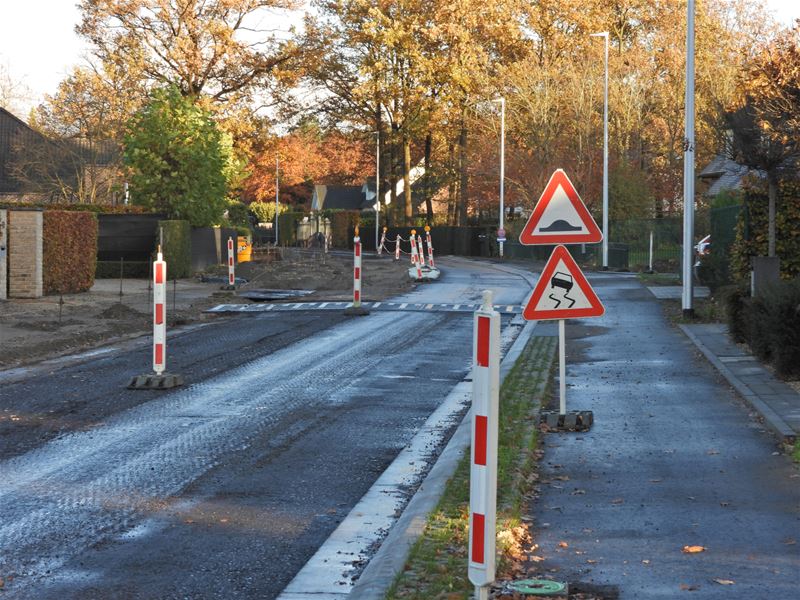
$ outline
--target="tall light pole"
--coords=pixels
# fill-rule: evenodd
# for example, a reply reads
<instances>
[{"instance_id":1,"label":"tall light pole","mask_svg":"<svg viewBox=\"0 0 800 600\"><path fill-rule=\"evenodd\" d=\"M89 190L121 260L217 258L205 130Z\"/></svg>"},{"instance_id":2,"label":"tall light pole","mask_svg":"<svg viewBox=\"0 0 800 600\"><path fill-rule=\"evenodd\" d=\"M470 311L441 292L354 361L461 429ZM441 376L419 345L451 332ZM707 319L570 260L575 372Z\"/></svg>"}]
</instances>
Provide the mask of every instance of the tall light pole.
<instances>
[{"instance_id":1,"label":"tall light pole","mask_svg":"<svg viewBox=\"0 0 800 600\"><path fill-rule=\"evenodd\" d=\"M504 252L505 233L504 228L504 165L505 143L505 98L502 97L495 100L500 102L501 108L501 127L500 150L500 171L499 194L499 227L498 232L499 256L503 258Z\"/></svg>"},{"instance_id":2,"label":"tall light pole","mask_svg":"<svg viewBox=\"0 0 800 600\"><path fill-rule=\"evenodd\" d=\"M379 232L380 210L380 130L375 132L376 136L376 177L375 181L376 185L375 196L375 236L376 252L379 248Z\"/></svg>"},{"instance_id":3,"label":"tall light pole","mask_svg":"<svg viewBox=\"0 0 800 600\"><path fill-rule=\"evenodd\" d=\"M280 157L276 156L276 168L275 175L276 181L275 210L275 247L279 246L278 245L278 227L279 205L279 158Z\"/></svg>"},{"instance_id":4,"label":"tall light pole","mask_svg":"<svg viewBox=\"0 0 800 600\"><path fill-rule=\"evenodd\" d=\"M605 57L604 61L605 67L604 100L604 138L603 161L603 204L602 227L603 238L602 245L602 269L608 270L608 215L609 211L608 202L608 97L608 66L609 44L609 32L597 32L589 35L592 37L602 37L605 41Z\"/></svg>"},{"instance_id":5,"label":"tall light pole","mask_svg":"<svg viewBox=\"0 0 800 600\"><path fill-rule=\"evenodd\" d=\"M695 109L694 95L695 87L695 0L688 0L687 11L685 112L684 169L683 187L684 191L683 242L682 295L682 310L684 317L690 318L694 315L693 304L693 282L692 278L694 219L694 183Z\"/></svg>"}]
</instances>

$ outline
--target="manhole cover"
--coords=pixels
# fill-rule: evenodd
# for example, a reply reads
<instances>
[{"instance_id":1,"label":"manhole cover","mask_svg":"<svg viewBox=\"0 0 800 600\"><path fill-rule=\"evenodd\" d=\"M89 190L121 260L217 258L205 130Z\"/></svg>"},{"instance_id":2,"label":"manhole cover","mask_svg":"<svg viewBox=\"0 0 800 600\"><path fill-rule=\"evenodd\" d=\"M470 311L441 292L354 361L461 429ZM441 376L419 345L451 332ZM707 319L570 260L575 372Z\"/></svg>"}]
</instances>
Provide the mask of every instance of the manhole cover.
<instances>
[{"instance_id":1,"label":"manhole cover","mask_svg":"<svg viewBox=\"0 0 800 600\"><path fill-rule=\"evenodd\" d=\"M512 591L524 594L533 595L549 595L559 593L565 593L567 584L550 580L530 579L511 582L508 586Z\"/></svg>"}]
</instances>

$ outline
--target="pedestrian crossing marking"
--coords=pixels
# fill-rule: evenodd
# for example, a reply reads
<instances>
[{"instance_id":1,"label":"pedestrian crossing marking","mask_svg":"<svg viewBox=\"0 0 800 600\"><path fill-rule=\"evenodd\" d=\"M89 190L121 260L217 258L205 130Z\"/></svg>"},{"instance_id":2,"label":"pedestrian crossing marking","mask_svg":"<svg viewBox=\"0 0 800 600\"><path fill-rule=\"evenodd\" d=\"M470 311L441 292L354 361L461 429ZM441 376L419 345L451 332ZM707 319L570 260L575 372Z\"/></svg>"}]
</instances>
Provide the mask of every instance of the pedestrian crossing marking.
<instances>
[{"instance_id":1,"label":"pedestrian crossing marking","mask_svg":"<svg viewBox=\"0 0 800 600\"><path fill-rule=\"evenodd\" d=\"M210 313L258 313L272 311L303 311L326 310L338 310L352 306L352 302L329 302L318 303L314 302L282 303L225 304L224 303L204 311ZM478 309L479 304L444 304L420 303L362 302L362 306L371 310L383 311L434 312L471 313ZM523 310L522 305L511 305L495 304L494 309L503 314L521 314Z\"/></svg>"}]
</instances>

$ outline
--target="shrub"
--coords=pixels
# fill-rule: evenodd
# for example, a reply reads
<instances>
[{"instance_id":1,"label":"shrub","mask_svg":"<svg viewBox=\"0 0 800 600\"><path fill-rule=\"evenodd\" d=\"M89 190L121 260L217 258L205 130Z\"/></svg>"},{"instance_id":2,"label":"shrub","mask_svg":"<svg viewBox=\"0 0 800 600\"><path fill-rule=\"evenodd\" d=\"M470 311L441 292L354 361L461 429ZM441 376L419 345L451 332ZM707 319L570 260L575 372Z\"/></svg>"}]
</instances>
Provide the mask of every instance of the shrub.
<instances>
[{"instance_id":1,"label":"shrub","mask_svg":"<svg viewBox=\"0 0 800 600\"><path fill-rule=\"evenodd\" d=\"M746 332L746 319L745 300L749 295L747 288L743 286L730 285L719 289L718 294L724 309L725 317L729 330L730 334L735 342L739 343L743 343L747 341Z\"/></svg>"},{"instance_id":2,"label":"shrub","mask_svg":"<svg viewBox=\"0 0 800 600\"><path fill-rule=\"evenodd\" d=\"M755 356L763 361L768 361L771 357L771 353L770 332L772 328L772 321L769 309L769 305L764 296L750 298L745 300L745 333L747 342Z\"/></svg>"},{"instance_id":3,"label":"shrub","mask_svg":"<svg viewBox=\"0 0 800 600\"><path fill-rule=\"evenodd\" d=\"M279 215L278 222L278 231L279 241L282 246L284 244L291 245L295 244L297 240L296 236L297 230L297 222L305 216L302 212L283 212Z\"/></svg>"},{"instance_id":4,"label":"shrub","mask_svg":"<svg viewBox=\"0 0 800 600\"><path fill-rule=\"evenodd\" d=\"M87 291L93 286L97 251L98 225L96 215L87 212L48 210L43 212L43 286L45 294L72 293Z\"/></svg>"},{"instance_id":5,"label":"shrub","mask_svg":"<svg viewBox=\"0 0 800 600\"><path fill-rule=\"evenodd\" d=\"M766 256L768 247L768 203L765 183L756 181L748 183L745 189L745 209L741 211L736 227L736 238L731 250L731 271L733 276L741 281L748 281L751 268L750 261L751 256ZM780 258L781 277L788 280L800 275L800 200L800 181L783 181L780 185L780 191L776 209L776 253Z\"/></svg>"},{"instance_id":6,"label":"shrub","mask_svg":"<svg viewBox=\"0 0 800 600\"><path fill-rule=\"evenodd\" d=\"M256 201L258 202L253 202L247 206L248 210L255 216L257 223L270 223L274 222L275 212L275 202L268 202ZM289 207L285 204L281 203L279 206L279 213L282 214L288 211Z\"/></svg>"},{"instance_id":7,"label":"shrub","mask_svg":"<svg viewBox=\"0 0 800 600\"><path fill-rule=\"evenodd\" d=\"M177 279L191 276L191 228L188 221L180 220L165 220L158 223L159 227L163 232L163 239L162 252L164 259L168 264L167 272L170 279Z\"/></svg>"},{"instance_id":8,"label":"shrub","mask_svg":"<svg viewBox=\"0 0 800 600\"><path fill-rule=\"evenodd\" d=\"M227 211L227 219L230 225L238 229L241 228L246 228L249 235L249 228L250 224L248 211L248 207L243 203L239 201L232 200L228 202Z\"/></svg>"},{"instance_id":9,"label":"shrub","mask_svg":"<svg viewBox=\"0 0 800 600\"><path fill-rule=\"evenodd\" d=\"M800 375L800 279L792 282L780 283L771 288L764 296L764 302L767 310L768 318L766 325L768 328L763 333L769 340L770 351L776 371L781 377L788 377Z\"/></svg>"}]
</instances>

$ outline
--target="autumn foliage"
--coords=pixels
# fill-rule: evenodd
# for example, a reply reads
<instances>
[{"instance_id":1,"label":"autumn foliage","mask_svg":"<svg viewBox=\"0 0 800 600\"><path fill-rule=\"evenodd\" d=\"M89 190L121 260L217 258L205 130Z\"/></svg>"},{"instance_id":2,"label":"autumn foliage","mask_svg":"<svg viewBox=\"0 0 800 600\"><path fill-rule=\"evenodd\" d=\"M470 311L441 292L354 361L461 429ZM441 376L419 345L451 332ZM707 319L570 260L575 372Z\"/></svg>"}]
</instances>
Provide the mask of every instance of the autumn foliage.
<instances>
[{"instance_id":1,"label":"autumn foliage","mask_svg":"<svg viewBox=\"0 0 800 600\"><path fill-rule=\"evenodd\" d=\"M374 177L374 151L368 148L362 137L333 130L324 132L314 125L306 125L284 136L270 139L255 152L250 165L251 173L244 183L242 197L247 202L273 202L275 197L276 158L279 159L280 193L280 203L309 208L314 184L361 185L370 177Z\"/></svg>"},{"instance_id":2,"label":"autumn foliage","mask_svg":"<svg viewBox=\"0 0 800 600\"><path fill-rule=\"evenodd\" d=\"M88 212L53 210L46 210L43 215L43 285L45 294L75 293L89 290L94 283L95 267L97 253L98 223L95 214Z\"/></svg>"}]
</instances>

